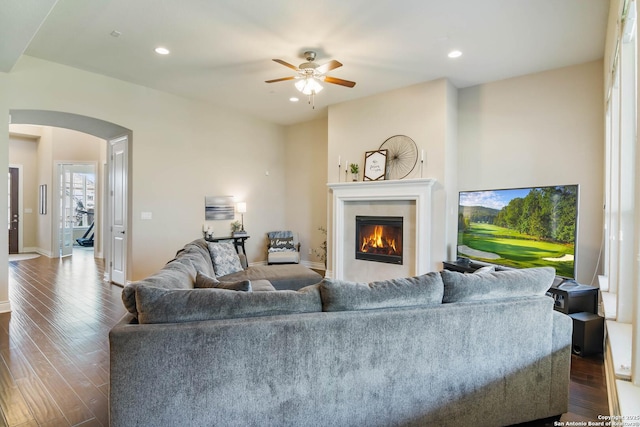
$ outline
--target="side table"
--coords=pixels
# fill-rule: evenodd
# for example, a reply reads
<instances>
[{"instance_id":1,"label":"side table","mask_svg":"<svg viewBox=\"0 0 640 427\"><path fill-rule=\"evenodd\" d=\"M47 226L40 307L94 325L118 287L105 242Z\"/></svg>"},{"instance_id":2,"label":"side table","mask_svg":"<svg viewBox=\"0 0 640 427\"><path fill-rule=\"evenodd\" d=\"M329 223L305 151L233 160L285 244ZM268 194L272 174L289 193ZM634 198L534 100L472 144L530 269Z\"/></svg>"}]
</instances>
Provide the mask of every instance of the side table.
<instances>
[{"instance_id":1,"label":"side table","mask_svg":"<svg viewBox=\"0 0 640 427\"><path fill-rule=\"evenodd\" d=\"M245 247L245 241L251 236L247 235L231 235L233 236L209 237L205 236L205 240L209 242L232 241L235 247L237 252L240 253L240 248L242 251L246 258L247 255Z\"/></svg>"}]
</instances>

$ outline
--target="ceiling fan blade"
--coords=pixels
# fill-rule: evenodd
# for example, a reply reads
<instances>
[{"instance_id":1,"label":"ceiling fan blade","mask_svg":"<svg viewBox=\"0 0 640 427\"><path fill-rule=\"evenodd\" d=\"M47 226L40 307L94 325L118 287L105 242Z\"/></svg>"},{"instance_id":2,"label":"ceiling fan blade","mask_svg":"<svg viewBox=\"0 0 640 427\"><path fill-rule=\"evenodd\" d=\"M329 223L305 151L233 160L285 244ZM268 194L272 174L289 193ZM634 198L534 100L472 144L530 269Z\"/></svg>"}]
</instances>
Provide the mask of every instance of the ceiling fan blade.
<instances>
[{"instance_id":1,"label":"ceiling fan blade","mask_svg":"<svg viewBox=\"0 0 640 427\"><path fill-rule=\"evenodd\" d=\"M274 59L272 60L278 63L294 70L299 71L298 67L295 66L287 62L280 59Z\"/></svg>"},{"instance_id":2,"label":"ceiling fan blade","mask_svg":"<svg viewBox=\"0 0 640 427\"><path fill-rule=\"evenodd\" d=\"M329 62L317 67L316 71L321 74L324 74L332 70L342 66L343 64L336 60L333 60Z\"/></svg>"},{"instance_id":3,"label":"ceiling fan blade","mask_svg":"<svg viewBox=\"0 0 640 427\"><path fill-rule=\"evenodd\" d=\"M270 80L264 81L267 83L271 83L283 81L292 80L296 78L293 76L289 76L291 77L286 77Z\"/></svg>"},{"instance_id":4,"label":"ceiling fan blade","mask_svg":"<svg viewBox=\"0 0 640 427\"><path fill-rule=\"evenodd\" d=\"M328 83L332 83L352 88L357 84L355 82L341 79L333 77L327 76L325 76L324 81Z\"/></svg>"}]
</instances>

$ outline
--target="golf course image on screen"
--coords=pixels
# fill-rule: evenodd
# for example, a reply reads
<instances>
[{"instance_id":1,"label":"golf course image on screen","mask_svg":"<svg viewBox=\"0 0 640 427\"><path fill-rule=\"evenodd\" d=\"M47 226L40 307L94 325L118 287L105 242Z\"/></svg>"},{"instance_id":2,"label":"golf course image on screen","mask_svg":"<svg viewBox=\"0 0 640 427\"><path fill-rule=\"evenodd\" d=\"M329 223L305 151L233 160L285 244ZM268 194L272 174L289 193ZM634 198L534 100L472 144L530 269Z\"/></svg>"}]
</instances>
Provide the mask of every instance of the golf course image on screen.
<instances>
[{"instance_id":1,"label":"golf course image on screen","mask_svg":"<svg viewBox=\"0 0 640 427\"><path fill-rule=\"evenodd\" d=\"M575 254L578 202L578 185L554 186L480 191L464 191L459 193L458 232L457 256L508 267L521 268L544 266L555 267L557 276L575 278Z\"/></svg>"}]
</instances>

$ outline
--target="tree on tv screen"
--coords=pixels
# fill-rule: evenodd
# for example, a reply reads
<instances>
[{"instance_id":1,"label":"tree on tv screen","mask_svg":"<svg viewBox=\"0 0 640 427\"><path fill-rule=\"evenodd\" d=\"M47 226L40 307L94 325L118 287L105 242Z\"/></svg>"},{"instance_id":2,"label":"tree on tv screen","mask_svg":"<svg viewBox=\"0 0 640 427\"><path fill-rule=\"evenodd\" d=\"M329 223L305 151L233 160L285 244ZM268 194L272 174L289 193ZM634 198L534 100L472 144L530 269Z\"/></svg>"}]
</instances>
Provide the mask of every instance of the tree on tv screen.
<instances>
[{"instance_id":1,"label":"tree on tv screen","mask_svg":"<svg viewBox=\"0 0 640 427\"><path fill-rule=\"evenodd\" d=\"M570 243L574 241L576 223L577 187L566 186L568 187L548 187L537 189L533 189L523 198L512 199L509 204L500 210L494 219L493 223L498 226L508 228L539 239L566 243Z\"/></svg>"}]
</instances>

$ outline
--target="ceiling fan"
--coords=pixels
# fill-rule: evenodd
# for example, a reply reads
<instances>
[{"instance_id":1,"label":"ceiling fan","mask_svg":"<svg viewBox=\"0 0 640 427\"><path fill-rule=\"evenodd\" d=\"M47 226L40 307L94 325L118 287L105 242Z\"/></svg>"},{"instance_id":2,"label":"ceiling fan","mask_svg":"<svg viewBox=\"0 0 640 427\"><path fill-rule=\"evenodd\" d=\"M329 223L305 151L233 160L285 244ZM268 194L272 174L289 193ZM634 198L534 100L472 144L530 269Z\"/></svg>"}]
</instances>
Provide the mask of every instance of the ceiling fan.
<instances>
[{"instance_id":1,"label":"ceiling fan","mask_svg":"<svg viewBox=\"0 0 640 427\"><path fill-rule=\"evenodd\" d=\"M330 71L342 66L343 64L336 60L332 60L322 65L315 64L316 52L312 51L305 51L304 55L307 62L301 64L297 67L287 62L280 59L273 59L273 61L292 69L298 73L294 76L285 77L266 81L266 83L272 83L290 80L298 80L295 84L296 88L304 94L309 96L309 103L312 104L315 95L323 89L322 85L318 82L322 81L351 88L355 86L355 82L329 76L325 75Z\"/></svg>"}]
</instances>

